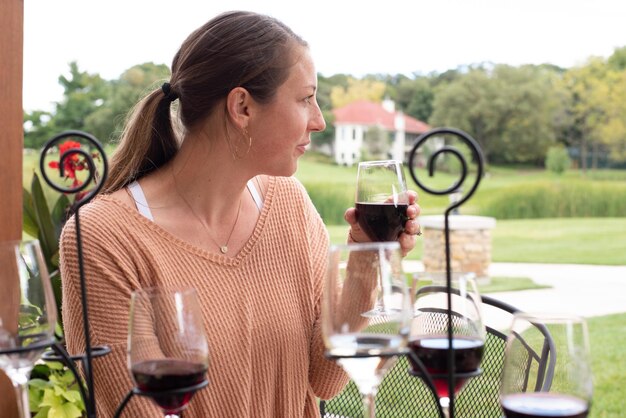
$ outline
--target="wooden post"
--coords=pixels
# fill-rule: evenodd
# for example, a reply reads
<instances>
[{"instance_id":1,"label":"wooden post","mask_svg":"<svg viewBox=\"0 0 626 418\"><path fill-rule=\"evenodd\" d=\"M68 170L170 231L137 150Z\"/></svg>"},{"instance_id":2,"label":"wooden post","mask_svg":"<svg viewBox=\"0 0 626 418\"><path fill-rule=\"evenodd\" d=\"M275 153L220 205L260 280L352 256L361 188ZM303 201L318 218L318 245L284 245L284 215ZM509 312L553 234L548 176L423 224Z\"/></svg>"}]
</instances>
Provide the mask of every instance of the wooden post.
<instances>
[{"instance_id":1,"label":"wooden post","mask_svg":"<svg viewBox=\"0 0 626 418\"><path fill-rule=\"evenodd\" d=\"M23 30L24 4L23 0L0 0L0 69L0 149L2 149L2 172L0 176L0 191L2 195L2 204L0 204L0 240L14 240L21 239L22 233L22 170L23 124L22 87L23 77ZM0 416L4 418L17 418L18 414L13 389L9 379L0 371ZM8 289L10 283L0 283L0 289Z\"/></svg>"}]
</instances>

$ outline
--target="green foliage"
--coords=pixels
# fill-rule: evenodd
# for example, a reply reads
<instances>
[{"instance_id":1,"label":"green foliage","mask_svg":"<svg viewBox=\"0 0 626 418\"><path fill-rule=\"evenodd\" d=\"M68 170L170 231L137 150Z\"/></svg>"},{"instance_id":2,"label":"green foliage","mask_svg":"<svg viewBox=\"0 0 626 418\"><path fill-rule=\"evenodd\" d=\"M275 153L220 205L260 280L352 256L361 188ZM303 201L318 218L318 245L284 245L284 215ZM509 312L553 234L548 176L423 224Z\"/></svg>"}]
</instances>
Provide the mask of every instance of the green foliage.
<instances>
[{"instance_id":1,"label":"green foliage","mask_svg":"<svg viewBox=\"0 0 626 418\"><path fill-rule=\"evenodd\" d=\"M316 208L326 223L331 224L340 224L345 223L343 216L347 208L354 206L354 197L355 199L354 189L333 187L329 187L327 183L309 182L304 184Z\"/></svg>"},{"instance_id":2,"label":"green foliage","mask_svg":"<svg viewBox=\"0 0 626 418\"><path fill-rule=\"evenodd\" d=\"M549 148L546 156L545 165L548 170L558 175L563 174L566 170L570 168L571 164L571 160L568 153L566 148L563 146L554 146Z\"/></svg>"},{"instance_id":3,"label":"green foliage","mask_svg":"<svg viewBox=\"0 0 626 418\"><path fill-rule=\"evenodd\" d=\"M511 162L524 163L533 163L542 162L547 148L555 141L555 131L553 125L556 113L555 90L553 81L557 74L542 67L526 66L517 68L504 65L497 65L492 68L471 68L468 72L441 86L436 92L430 124L434 126L453 126L468 132L480 143L489 162L507 163Z\"/></svg>"},{"instance_id":4,"label":"green foliage","mask_svg":"<svg viewBox=\"0 0 626 418\"><path fill-rule=\"evenodd\" d=\"M59 322L61 322L62 302L61 280L59 268L59 239L62 229L67 217L67 212L70 206L69 199L63 194L59 196L51 212L38 176L34 172L31 183L31 190L23 189L23 231L31 237L35 237L39 240L43 255L47 265L57 305Z\"/></svg>"},{"instance_id":5,"label":"green foliage","mask_svg":"<svg viewBox=\"0 0 626 418\"><path fill-rule=\"evenodd\" d=\"M580 180L578 181L558 182L540 181L518 184L499 190L483 202L479 211L481 215L491 216L502 219L582 217L620 217L626 213L626 184L608 182L604 183L597 183Z\"/></svg>"},{"instance_id":6,"label":"green foliage","mask_svg":"<svg viewBox=\"0 0 626 418\"><path fill-rule=\"evenodd\" d=\"M31 374L31 378L29 381L29 398L30 410L34 414L33 418L77 418L82 417L85 407L78 387L79 383L71 371L64 367L61 363L55 362L44 362L46 363L36 365Z\"/></svg>"}]
</instances>

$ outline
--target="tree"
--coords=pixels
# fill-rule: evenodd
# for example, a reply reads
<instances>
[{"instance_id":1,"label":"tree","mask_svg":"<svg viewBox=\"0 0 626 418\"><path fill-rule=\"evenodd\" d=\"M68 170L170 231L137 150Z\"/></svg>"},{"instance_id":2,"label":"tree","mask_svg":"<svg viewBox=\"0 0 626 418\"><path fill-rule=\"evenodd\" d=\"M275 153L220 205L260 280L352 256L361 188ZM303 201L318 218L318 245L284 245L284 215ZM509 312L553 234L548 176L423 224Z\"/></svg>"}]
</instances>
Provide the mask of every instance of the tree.
<instances>
[{"instance_id":1,"label":"tree","mask_svg":"<svg viewBox=\"0 0 626 418\"><path fill-rule=\"evenodd\" d=\"M615 70L616 60L610 66L601 58L591 58L585 65L572 68L565 73L563 79L563 85L566 92L562 106L566 121L566 131L569 135L568 142L577 145L580 151L580 163L583 170L587 169L588 151L592 149L592 156L591 160L592 168L596 168L598 163L598 153L604 148L608 148L613 158L624 160L626 156L626 128L625 124L626 112L626 72L622 70Z\"/></svg>"},{"instance_id":2,"label":"tree","mask_svg":"<svg viewBox=\"0 0 626 418\"><path fill-rule=\"evenodd\" d=\"M487 160L503 163L510 162L521 162L542 163L547 147L555 142L555 132L552 124L556 107L552 94L555 72L531 65L517 68L505 65L495 65L493 69L479 68L471 68L468 73L460 75L448 83L444 83L436 90L433 113L429 122L434 125L455 127L466 131L477 139L481 145Z\"/></svg>"},{"instance_id":3,"label":"tree","mask_svg":"<svg viewBox=\"0 0 626 418\"><path fill-rule=\"evenodd\" d=\"M611 69L617 71L622 71L626 70L626 46L619 48L615 48L614 52L608 59L608 64Z\"/></svg>"},{"instance_id":4,"label":"tree","mask_svg":"<svg viewBox=\"0 0 626 418\"><path fill-rule=\"evenodd\" d=\"M119 138L126 116L138 100L149 92L160 87L163 82L170 80L170 68L162 64L158 65L150 62L134 66L125 71L118 80L110 81L110 94L100 107L90 114L86 119L86 129L105 142L114 141Z\"/></svg>"},{"instance_id":5,"label":"tree","mask_svg":"<svg viewBox=\"0 0 626 418\"><path fill-rule=\"evenodd\" d=\"M375 102L381 102L385 93L386 87L385 83L381 81L364 79L361 80L350 77L348 80L348 87L336 86L331 89L331 103L333 108L341 107L358 100L367 100Z\"/></svg>"},{"instance_id":6,"label":"tree","mask_svg":"<svg viewBox=\"0 0 626 418\"><path fill-rule=\"evenodd\" d=\"M58 80L64 90L63 100L55 104L55 110L49 113L38 110L25 114L25 136L24 140L25 146L39 148L51 137L56 134L69 129L84 130L89 130L86 122L89 116L101 106L109 95L109 83L98 75L80 71L76 61L69 64L70 69L69 76L61 75Z\"/></svg>"}]
</instances>

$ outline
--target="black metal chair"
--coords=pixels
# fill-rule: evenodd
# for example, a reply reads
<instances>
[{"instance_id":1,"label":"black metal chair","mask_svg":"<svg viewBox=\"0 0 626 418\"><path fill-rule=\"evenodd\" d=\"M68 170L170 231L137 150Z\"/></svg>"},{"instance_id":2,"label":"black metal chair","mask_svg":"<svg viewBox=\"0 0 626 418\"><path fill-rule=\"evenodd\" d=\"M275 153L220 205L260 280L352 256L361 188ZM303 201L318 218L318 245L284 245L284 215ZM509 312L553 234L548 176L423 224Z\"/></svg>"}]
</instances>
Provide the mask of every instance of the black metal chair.
<instances>
[{"instance_id":1,"label":"black metal chair","mask_svg":"<svg viewBox=\"0 0 626 418\"><path fill-rule=\"evenodd\" d=\"M471 379L455 398L454 409L454 416L460 418L499 418L503 416L499 401L499 388L504 356L504 352L507 335L500 330L508 328L513 314L519 310L490 296L482 296L483 308L487 333L480 375ZM441 416L437 397L422 379L409 374L410 365L406 356L401 356L382 381L376 397L376 418L434 417ZM519 382L521 390L549 390L551 384L555 358L554 344L547 330L540 329L544 341L533 341L527 345L528 356L525 362L519 365ZM327 401L320 401L321 418L357 418L363 415L361 396L354 382L350 381L344 390L336 397Z\"/></svg>"}]
</instances>

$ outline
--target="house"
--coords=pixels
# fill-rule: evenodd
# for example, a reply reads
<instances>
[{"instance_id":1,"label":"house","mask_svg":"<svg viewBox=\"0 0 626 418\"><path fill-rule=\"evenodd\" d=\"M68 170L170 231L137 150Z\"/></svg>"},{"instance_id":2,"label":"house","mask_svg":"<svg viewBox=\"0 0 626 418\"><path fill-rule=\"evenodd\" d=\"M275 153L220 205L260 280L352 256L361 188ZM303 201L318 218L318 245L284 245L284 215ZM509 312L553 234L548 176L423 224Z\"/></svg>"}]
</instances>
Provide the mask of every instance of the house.
<instances>
[{"instance_id":1,"label":"house","mask_svg":"<svg viewBox=\"0 0 626 418\"><path fill-rule=\"evenodd\" d=\"M400 111L395 111L395 103L390 100L384 100L382 104L363 100L351 103L343 107L333 110L334 118L335 136L332 153L337 164L350 166L364 159L396 159L405 162L415 139L421 134L429 130L429 125L412 117L405 115ZM373 143L376 149L372 150Z\"/></svg>"}]
</instances>

